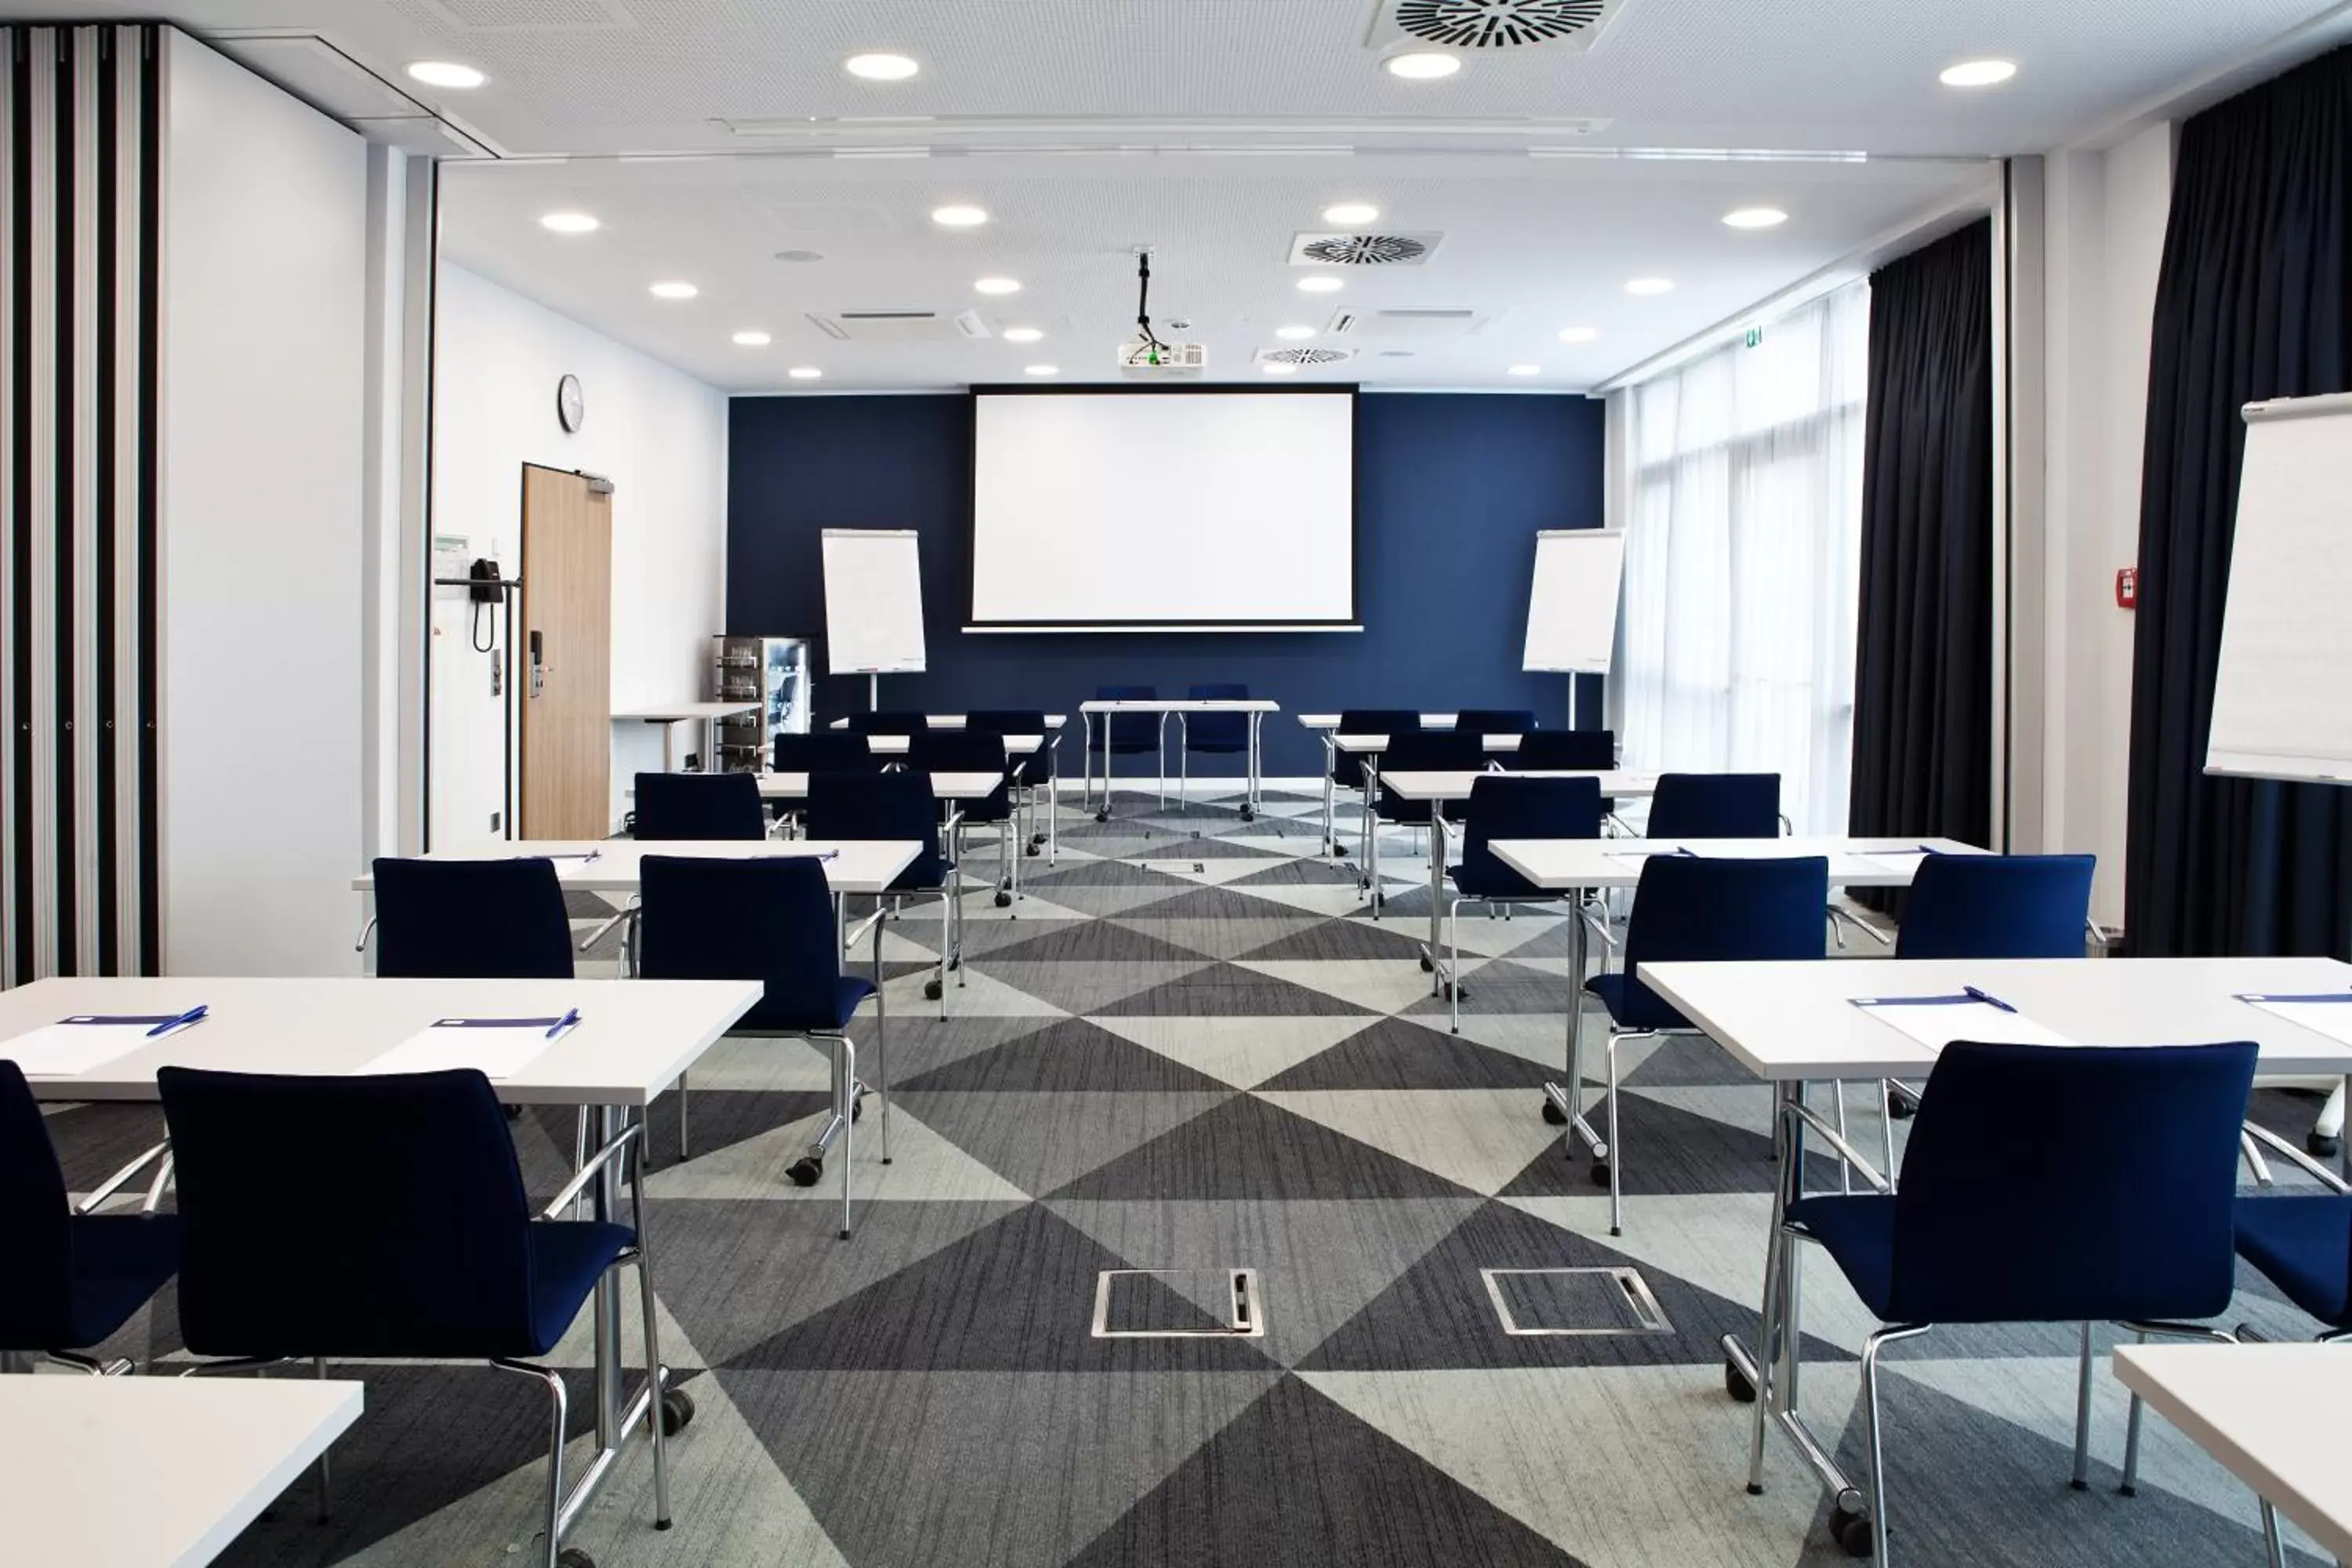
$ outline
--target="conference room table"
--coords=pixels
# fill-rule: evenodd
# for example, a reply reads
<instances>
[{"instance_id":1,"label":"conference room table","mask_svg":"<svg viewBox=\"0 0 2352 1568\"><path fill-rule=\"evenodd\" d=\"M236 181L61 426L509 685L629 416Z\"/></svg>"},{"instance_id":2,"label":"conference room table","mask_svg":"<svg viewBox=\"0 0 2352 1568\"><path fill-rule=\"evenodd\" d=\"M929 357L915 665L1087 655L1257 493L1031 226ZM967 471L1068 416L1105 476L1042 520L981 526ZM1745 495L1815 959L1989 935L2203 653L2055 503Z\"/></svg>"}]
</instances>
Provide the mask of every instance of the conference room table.
<instances>
[{"instance_id":1,"label":"conference room table","mask_svg":"<svg viewBox=\"0 0 2352 1568\"><path fill-rule=\"evenodd\" d=\"M1006 776L1000 773L961 772L933 772L928 775L935 799L946 804L985 799L1006 784ZM760 794L764 801L794 802L807 798L809 775L805 773L769 772L758 774ZM1018 895L1021 855L1009 853L1005 857L1004 879L1000 885L1000 905ZM961 867L962 823L960 814L949 820L953 847L950 859Z\"/></svg>"},{"instance_id":2,"label":"conference room table","mask_svg":"<svg viewBox=\"0 0 2352 1568\"><path fill-rule=\"evenodd\" d=\"M1368 756L1368 784L1377 784L1377 758L1387 750L1388 736L1350 735L1342 740L1337 733L1342 714L1299 714L1300 726L1318 735L1325 749L1326 762L1323 773L1323 841L1325 853L1339 854L1336 835L1336 759L1340 751ZM1487 734L1484 739L1483 750L1491 755L1516 752L1521 741L1517 734ZM1423 731L1451 731L1458 716L1452 713L1420 713ZM1368 806L1372 799L1372 791L1369 787L1364 794Z\"/></svg>"},{"instance_id":3,"label":"conference room table","mask_svg":"<svg viewBox=\"0 0 2352 1568\"><path fill-rule=\"evenodd\" d=\"M1007 758L1026 758L1042 750L1046 753L1048 774L1046 784L1048 823L1045 832L1031 835L1030 844L1043 847L1050 865L1058 865L1058 743L1066 715L1045 715L1048 734L1007 734L1003 737ZM878 757L904 757L911 750L911 738L898 734L868 734L868 750ZM960 730L965 727L965 715L925 715L928 726L934 729ZM846 721L836 721L833 728L843 728Z\"/></svg>"},{"instance_id":4,"label":"conference room table","mask_svg":"<svg viewBox=\"0 0 2352 1568\"><path fill-rule=\"evenodd\" d=\"M6 1519L5 1559L10 1563L96 1568L190 1568L212 1562L362 1415L363 1384L345 1380L41 1375L0 1377L0 1519Z\"/></svg>"},{"instance_id":5,"label":"conference room table","mask_svg":"<svg viewBox=\"0 0 2352 1568\"><path fill-rule=\"evenodd\" d=\"M2240 1345L2124 1345L2115 1353L2118 1379L2268 1503L2305 1531L2338 1563L2352 1562L2352 1468L2344 1461L2343 1413L2352 1402L2352 1354L2342 1345L2250 1343Z\"/></svg>"},{"instance_id":6,"label":"conference room table","mask_svg":"<svg viewBox=\"0 0 2352 1568\"><path fill-rule=\"evenodd\" d=\"M482 1057L497 1098L509 1105L587 1108L594 1122L593 1148L611 1143L761 999L758 981L512 980L343 977L285 978L166 977L47 977L0 994L0 1058L9 1057L12 1040L65 1018L93 1015L173 1016L204 1005L203 1020L71 1074L26 1072L33 1096L46 1101L153 1102L159 1099L156 1074L164 1066L262 1074L360 1074L444 1018L564 1016L576 1008L579 1021L544 1051L520 1064ZM597 1452L580 1474L559 1516L565 1528L607 1479L627 1437L648 1414L666 1370L624 1402L620 1294L608 1276L596 1288L593 1314ZM620 1219L622 1174L614 1162L586 1189L596 1220Z\"/></svg>"},{"instance_id":7,"label":"conference room table","mask_svg":"<svg viewBox=\"0 0 2352 1568\"><path fill-rule=\"evenodd\" d=\"M1136 699L1087 700L1080 705L1084 731L1082 752L1082 809L1094 810L1098 822L1109 819L1112 784L1110 743L1112 721L1117 715L1131 713L1157 715L1162 739L1168 716L1208 713L1246 715L1246 785L1241 815L1245 821L1256 818L1262 797L1262 727L1265 715L1280 711L1280 703L1269 699ZM1093 806L1092 782L1094 721L1102 719L1104 752L1103 798L1099 810ZM1159 780L1160 798L1165 805L1164 770Z\"/></svg>"},{"instance_id":8,"label":"conference room table","mask_svg":"<svg viewBox=\"0 0 2352 1568\"><path fill-rule=\"evenodd\" d=\"M2352 1047L2252 1005L2246 995L2339 993L2352 985L2352 965L2330 958L2238 958L1994 960L1877 960L1863 962L1660 963L1642 966L1642 982L1773 1089L1778 1177L1767 1245L1788 1205L1802 1195L1807 1139L1801 1110L1809 1082L1927 1078L1938 1053L1858 1004L1874 998L1987 993L2018 1018L2079 1044L2184 1044L2252 1039L2258 1046L2258 1073L2352 1079ZM1795 1353L1801 1317L1776 1323L1769 1301L1756 1346L1725 1335L1727 1371L1759 1392L1757 1421L1779 1426L1837 1499L1863 1496L1799 1415ZM1953 1008L1954 1028L1965 1032L1967 1019ZM2340 1440L2331 1428L2327 1443L2340 1453Z\"/></svg>"},{"instance_id":9,"label":"conference room table","mask_svg":"<svg viewBox=\"0 0 2352 1568\"><path fill-rule=\"evenodd\" d=\"M1432 916L1430 956L1433 963L1437 943L1436 911L1443 900L1447 825L1442 820L1444 804L1469 799L1477 779L1504 771L1516 777L1546 778L1591 777L1599 781L1602 800L1646 798L1655 793L1658 774L1614 770L1503 770L1496 763L1484 770L1402 770L1382 775L1378 761L1389 745L1388 736L1336 736L1339 749L1364 756L1366 779L1362 835L1366 851L1360 883L1368 889L1375 921L1379 918L1382 897L1378 873L1379 850L1376 812L1378 795L1383 787L1400 799L1432 804L1430 840ZM1489 736L1487 750L1516 749L1517 736ZM1508 741L1510 748L1495 747L1495 741Z\"/></svg>"},{"instance_id":10,"label":"conference room table","mask_svg":"<svg viewBox=\"0 0 2352 1568\"><path fill-rule=\"evenodd\" d=\"M688 702L616 711L611 715L615 722L635 721L658 726L662 736L664 773L675 771L675 727L681 722L702 722L706 743L701 752L708 762L708 738L713 726L726 718L760 711L760 702L749 700Z\"/></svg>"}]
</instances>

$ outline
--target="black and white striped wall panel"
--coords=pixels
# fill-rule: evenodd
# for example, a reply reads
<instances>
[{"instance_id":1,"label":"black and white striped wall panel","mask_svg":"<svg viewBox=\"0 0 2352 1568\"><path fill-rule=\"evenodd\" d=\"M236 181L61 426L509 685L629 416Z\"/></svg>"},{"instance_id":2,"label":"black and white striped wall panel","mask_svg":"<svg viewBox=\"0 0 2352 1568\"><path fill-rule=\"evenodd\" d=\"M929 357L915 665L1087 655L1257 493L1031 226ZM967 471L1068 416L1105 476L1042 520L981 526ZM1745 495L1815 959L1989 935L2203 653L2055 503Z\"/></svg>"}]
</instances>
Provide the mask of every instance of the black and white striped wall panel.
<instances>
[{"instance_id":1,"label":"black and white striped wall panel","mask_svg":"<svg viewBox=\"0 0 2352 1568\"><path fill-rule=\"evenodd\" d=\"M0 90L0 356L7 368L0 425L0 984L16 984L47 974L154 973L160 951L157 835L157 437L163 95L161 38L154 26L8 26Z\"/></svg>"}]
</instances>

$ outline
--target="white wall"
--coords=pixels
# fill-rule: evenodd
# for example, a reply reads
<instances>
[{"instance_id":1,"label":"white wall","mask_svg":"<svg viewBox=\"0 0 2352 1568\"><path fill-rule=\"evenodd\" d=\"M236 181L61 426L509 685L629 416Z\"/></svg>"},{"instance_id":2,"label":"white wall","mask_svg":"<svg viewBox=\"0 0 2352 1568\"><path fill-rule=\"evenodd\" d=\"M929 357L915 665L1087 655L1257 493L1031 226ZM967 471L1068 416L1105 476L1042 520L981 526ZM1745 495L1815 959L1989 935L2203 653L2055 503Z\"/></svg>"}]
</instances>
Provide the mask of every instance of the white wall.
<instances>
[{"instance_id":1,"label":"white wall","mask_svg":"<svg viewBox=\"0 0 2352 1568\"><path fill-rule=\"evenodd\" d=\"M2134 613L2115 606L2114 574L2136 562L2153 308L2168 215L2174 127L2159 123L2110 150L2061 153L2050 158L2047 632L2051 695L2045 729L2044 834L2050 848L2095 853L2101 862L2092 909L2101 923L2120 924L2123 913Z\"/></svg>"},{"instance_id":2,"label":"white wall","mask_svg":"<svg viewBox=\"0 0 2352 1568\"><path fill-rule=\"evenodd\" d=\"M614 481L611 700L615 710L708 697L709 637L722 628L727 409L723 394L471 273L445 264L437 280L432 533L437 541L463 537L463 549L436 558L439 567L495 555L509 577L520 569L520 469L527 463L598 473ZM489 657L472 651L462 591L439 590L433 604L430 785L433 847L445 849L497 837L490 825L502 804L501 704L490 695ZM635 771L660 766L660 738L641 724L615 728L612 784L615 823ZM581 378L588 411L581 431L566 434L556 418L556 384L565 373Z\"/></svg>"},{"instance_id":3,"label":"white wall","mask_svg":"<svg viewBox=\"0 0 2352 1568\"><path fill-rule=\"evenodd\" d=\"M167 30L162 343L162 816L164 968L176 973L356 973L354 875L362 838L362 473L366 175L362 141L189 37Z\"/></svg>"}]
</instances>

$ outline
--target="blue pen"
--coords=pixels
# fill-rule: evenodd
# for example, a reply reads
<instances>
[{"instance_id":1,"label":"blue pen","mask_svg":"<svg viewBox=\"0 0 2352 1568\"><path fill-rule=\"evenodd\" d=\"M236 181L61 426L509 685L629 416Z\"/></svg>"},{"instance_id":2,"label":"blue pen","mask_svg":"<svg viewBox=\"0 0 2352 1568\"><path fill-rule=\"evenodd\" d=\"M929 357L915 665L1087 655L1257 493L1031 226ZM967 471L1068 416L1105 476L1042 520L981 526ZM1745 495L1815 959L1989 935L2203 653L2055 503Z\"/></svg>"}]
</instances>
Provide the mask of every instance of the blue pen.
<instances>
[{"instance_id":1,"label":"blue pen","mask_svg":"<svg viewBox=\"0 0 2352 1568\"><path fill-rule=\"evenodd\" d=\"M575 1007L571 1009L546 1030L544 1037L551 1039L569 1027L579 1022L581 1016L579 1010Z\"/></svg>"},{"instance_id":2,"label":"blue pen","mask_svg":"<svg viewBox=\"0 0 2352 1568\"><path fill-rule=\"evenodd\" d=\"M2018 1009L1984 991L1972 985L1965 985L1961 988L1970 999L1996 1007L2004 1012L2014 1014Z\"/></svg>"},{"instance_id":3,"label":"blue pen","mask_svg":"<svg viewBox=\"0 0 2352 1568\"><path fill-rule=\"evenodd\" d=\"M200 1004L194 1007L183 1014L157 1024L147 1031L147 1037L156 1037L180 1027L200 1022L209 1014L207 1005Z\"/></svg>"}]
</instances>

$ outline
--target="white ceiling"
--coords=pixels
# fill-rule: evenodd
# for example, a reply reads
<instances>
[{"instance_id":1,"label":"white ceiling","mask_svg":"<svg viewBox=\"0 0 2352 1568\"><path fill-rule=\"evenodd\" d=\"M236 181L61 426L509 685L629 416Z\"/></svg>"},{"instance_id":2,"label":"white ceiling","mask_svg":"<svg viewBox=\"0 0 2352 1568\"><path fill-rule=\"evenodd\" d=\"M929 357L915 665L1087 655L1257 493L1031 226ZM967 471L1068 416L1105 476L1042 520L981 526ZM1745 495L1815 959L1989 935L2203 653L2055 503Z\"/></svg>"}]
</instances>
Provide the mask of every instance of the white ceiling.
<instances>
[{"instance_id":1,"label":"white ceiling","mask_svg":"<svg viewBox=\"0 0 2352 1568\"><path fill-rule=\"evenodd\" d=\"M451 166L445 185L445 255L722 387L821 390L950 386L1054 362L1068 379L1102 379L1133 315L1132 245L1156 246L1155 316L1189 316L1218 380L1246 375L1277 324L1328 325L1336 308L1469 308L1488 319L1475 337L1412 343L1412 359L1360 358L1315 374L1404 385L1589 387L1953 204L1987 176L1983 157L2065 146L2225 66L2312 52L2327 39L2306 24L2352 19L2345 0L1624 0L1591 50L1478 53L1450 80L1405 83L1378 68L1375 0L173 0L159 4L0 0L0 16L164 16L217 42L373 132L433 146L435 111L505 161ZM1445 235L1425 267L1354 272L1339 296L1298 295L1286 249L1335 199L1374 201L1387 227ZM1047 342L838 343L804 319L838 309L977 310L988 324L1043 326ZM418 58L465 61L491 79L474 93L436 92L406 81L401 68ZM1659 148L1867 153L1869 163L1624 157ZM1990 54L2019 62L2012 83L1970 93L1938 85L1941 67ZM915 56L921 75L892 85L847 78L841 58L875 48ZM977 232L939 231L925 215L946 200L977 202L995 218ZM1792 214L1783 229L1735 235L1721 214L1759 201ZM535 226L555 206L592 210L604 228L567 241ZM691 278L702 296L668 305L646 295L656 277ZM1678 282L1664 299L1629 300L1622 284L1639 273ZM970 284L998 272L1026 285L1012 300L982 300ZM775 336L766 350L736 349L728 335L755 326ZM1600 328L1598 342L1570 348L1555 335L1572 323ZM786 383L792 363L820 364L822 383ZM817 250L821 263L778 263L780 249ZM310 59L272 35L321 39ZM1539 378L1506 376L1512 363L1541 363Z\"/></svg>"}]
</instances>

